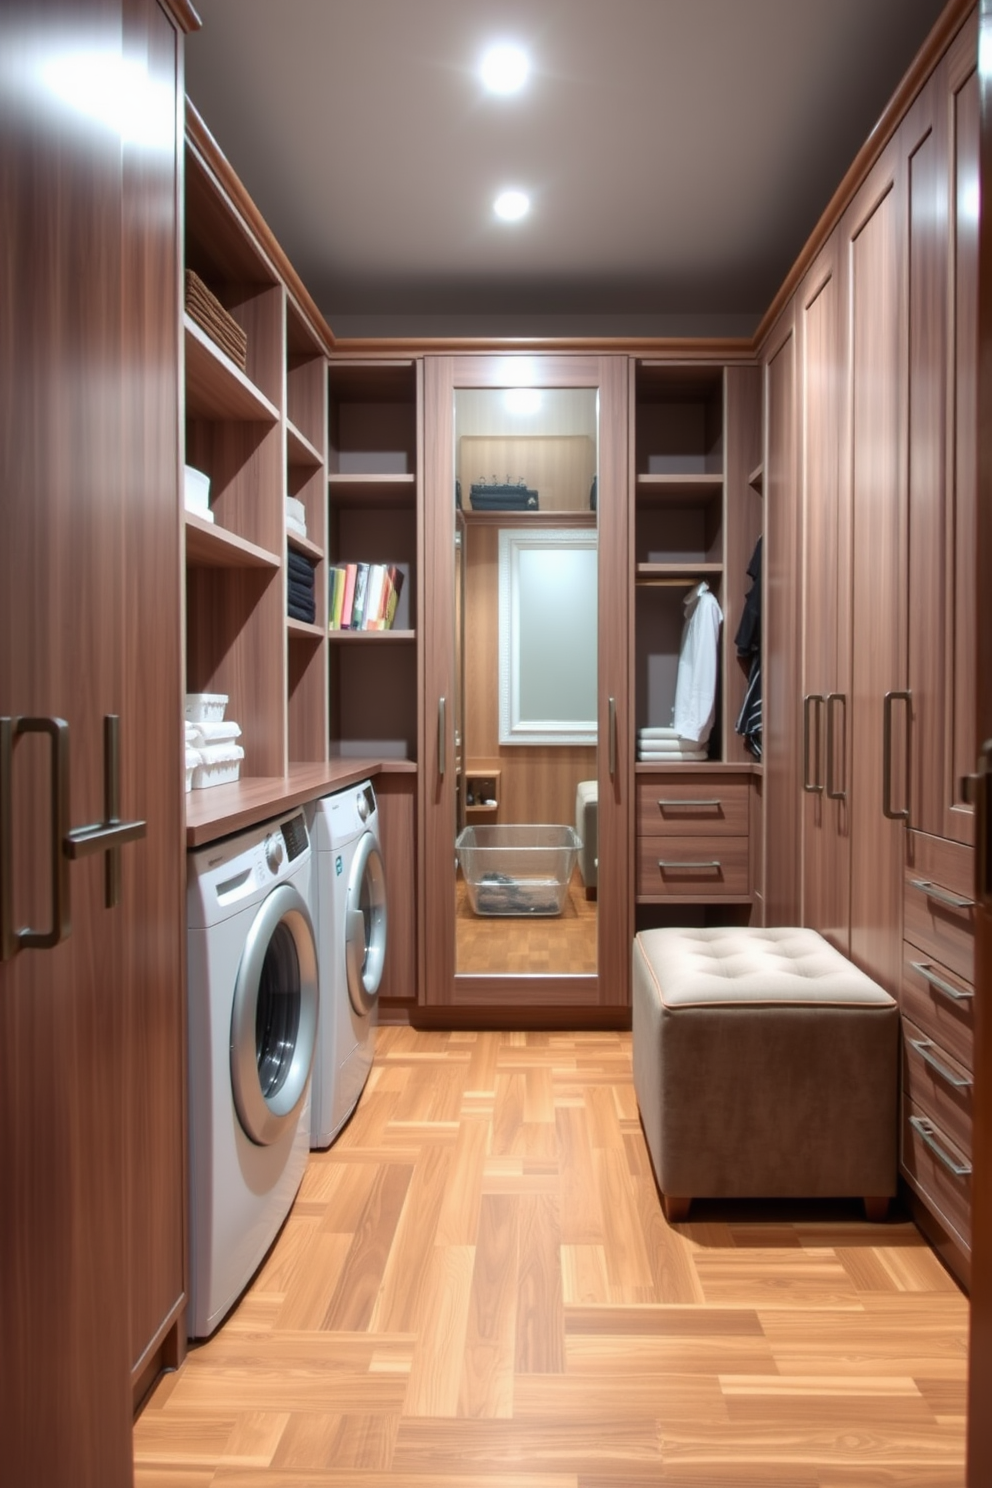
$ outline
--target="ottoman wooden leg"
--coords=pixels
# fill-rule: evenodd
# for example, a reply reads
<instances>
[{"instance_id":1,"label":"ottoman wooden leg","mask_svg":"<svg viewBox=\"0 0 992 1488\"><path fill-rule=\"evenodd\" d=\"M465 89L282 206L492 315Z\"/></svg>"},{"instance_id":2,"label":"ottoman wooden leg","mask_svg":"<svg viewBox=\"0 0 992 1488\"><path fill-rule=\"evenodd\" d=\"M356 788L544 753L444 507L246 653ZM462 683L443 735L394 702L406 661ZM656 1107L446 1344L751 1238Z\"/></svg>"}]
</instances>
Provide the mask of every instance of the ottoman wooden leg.
<instances>
[{"instance_id":1,"label":"ottoman wooden leg","mask_svg":"<svg viewBox=\"0 0 992 1488\"><path fill-rule=\"evenodd\" d=\"M663 1210L668 1224L682 1223L687 1220L690 1207L692 1201L691 1196L687 1197L668 1195L662 1195Z\"/></svg>"},{"instance_id":2,"label":"ottoman wooden leg","mask_svg":"<svg viewBox=\"0 0 992 1488\"><path fill-rule=\"evenodd\" d=\"M886 1197L876 1196L864 1196L863 1201L867 1220L872 1223L881 1223L887 1218L890 1200Z\"/></svg>"}]
</instances>

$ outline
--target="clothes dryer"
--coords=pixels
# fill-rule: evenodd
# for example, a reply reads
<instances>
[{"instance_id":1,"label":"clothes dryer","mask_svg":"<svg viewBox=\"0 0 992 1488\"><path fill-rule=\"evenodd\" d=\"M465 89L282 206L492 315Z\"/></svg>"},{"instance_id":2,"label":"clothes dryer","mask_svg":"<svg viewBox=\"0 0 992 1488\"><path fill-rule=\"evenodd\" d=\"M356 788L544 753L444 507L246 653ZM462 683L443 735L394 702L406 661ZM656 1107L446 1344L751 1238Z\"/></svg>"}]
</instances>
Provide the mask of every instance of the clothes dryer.
<instances>
[{"instance_id":1,"label":"clothes dryer","mask_svg":"<svg viewBox=\"0 0 992 1488\"><path fill-rule=\"evenodd\" d=\"M299 811L189 854L187 891L189 1042L190 1251L188 1331L192 1338L210 1335L244 1289L290 1210L308 1161L310 1126L310 1085L318 1017L317 949L310 909L312 853L304 815Z\"/></svg>"},{"instance_id":2,"label":"clothes dryer","mask_svg":"<svg viewBox=\"0 0 992 1488\"><path fill-rule=\"evenodd\" d=\"M334 1140L358 1102L372 1064L378 1008L378 992L383 970L387 932L386 885L378 831L378 809L372 784L367 780L314 802L312 810L312 832L315 854L313 901L320 970L320 1019L313 1082L311 1140L313 1147L324 1147Z\"/></svg>"}]
</instances>

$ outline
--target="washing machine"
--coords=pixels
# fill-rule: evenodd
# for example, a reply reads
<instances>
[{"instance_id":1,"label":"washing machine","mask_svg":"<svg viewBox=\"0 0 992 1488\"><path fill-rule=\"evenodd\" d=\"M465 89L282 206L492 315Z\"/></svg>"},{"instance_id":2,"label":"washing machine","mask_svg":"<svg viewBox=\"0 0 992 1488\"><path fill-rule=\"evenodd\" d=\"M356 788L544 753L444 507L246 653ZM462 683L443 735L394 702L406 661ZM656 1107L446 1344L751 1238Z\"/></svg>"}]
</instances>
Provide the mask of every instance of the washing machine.
<instances>
[{"instance_id":1,"label":"washing machine","mask_svg":"<svg viewBox=\"0 0 992 1488\"><path fill-rule=\"evenodd\" d=\"M304 813L297 811L189 854L187 891L190 1195L190 1259L188 1331L193 1338L208 1336L236 1301L257 1268L290 1210L307 1165L310 1133L310 1081L316 1044L319 1006L317 947L310 907L312 851Z\"/></svg>"},{"instance_id":2,"label":"washing machine","mask_svg":"<svg viewBox=\"0 0 992 1488\"><path fill-rule=\"evenodd\" d=\"M314 802L311 811L314 850L313 905L320 972L320 1015L312 1094L311 1144L316 1148L331 1144L357 1104L373 1061L378 995L386 950L387 916L385 877L378 833L378 809L372 784L367 780Z\"/></svg>"}]
</instances>

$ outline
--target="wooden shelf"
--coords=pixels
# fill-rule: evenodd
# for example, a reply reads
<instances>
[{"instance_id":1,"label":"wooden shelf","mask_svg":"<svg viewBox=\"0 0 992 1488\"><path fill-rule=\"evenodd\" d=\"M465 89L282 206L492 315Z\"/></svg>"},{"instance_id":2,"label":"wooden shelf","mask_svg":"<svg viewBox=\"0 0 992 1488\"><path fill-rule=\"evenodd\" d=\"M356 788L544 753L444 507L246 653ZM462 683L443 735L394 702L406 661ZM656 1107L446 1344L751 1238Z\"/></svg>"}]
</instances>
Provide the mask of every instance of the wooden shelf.
<instances>
[{"instance_id":1,"label":"wooden shelf","mask_svg":"<svg viewBox=\"0 0 992 1488\"><path fill-rule=\"evenodd\" d=\"M320 452L295 426L287 417L286 422L287 450L287 462L291 466L313 469L322 469L324 465L324 457Z\"/></svg>"},{"instance_id":2,"label":"wooden shelf","mask_svg":"<svg viewBox=\"0 0 992 1488\"><path fill-rule=\"evenodd\" d=\"M325 762L291 765L284 776L245 777L233 783L186 793L186 844L188 848L199 846L288 810L333 790L357 783L382 769L384 763L376 759L339 759Z\"/></svg>"},{"instance_id":3,"label":"wooden shelf","mask_svg":"<svg viewBox=\"0 0 992 1488\"><path fill-rule=\"evenodd\" d=\"M287 530L286 535L287 547L315 561L322 561L324 557L324 550L309 539Z\"/></svg>"},{"instance_id":4,"label":"wooden shelf","mask_svg":"<svg viewBox=\"0 0 992 1488\"><path fill-rule=\"evenodd\" d=\"M664 905L671 906L694 905L750 905L753 901L753 895L710 894L690 895L680 893L656 896L636 896L636 905Z\"/></svg>"},{"instance_id":5,"label":"wooden shelf","mask_svg":"<svg viewBox=\"0 0 992 1488\"><path fill-rule=\"evenodd\" d=\"M678 563L666 562L664 563L640 563L636 565L635 580L638 585L676 585L689 587L700 581L721 577L723 573L722 563L702 562Z\"/></svg>"},{"instance_id":6,"label":"wooden shelf","mask_svg":"<svg viewBox=\"0 0 992 1488\"><path fill-rule=\"evenodd\" d=\"M278 569L282 564L279 556L200 517L193 512L185 510L186 562L188 567L209 568L263 568Z\"/></svg>"},{"instance_id":7,"label":"wooden shelf","mask_svg":"<svg viewBox=\"0 0 992 1488\"><path fill-rule=\"evenodd\" d=\"M525 510L476 511L462 508L461 514L469 525L484 525L504 526L512 525L594 529L597 524L597 512L589 510L539 511Z\"/></svg>"},{"instance_id":8,"label":"wooden shelf","mask_svg":"<svg viewBox=\"0 0 992 1488\"><path fill-rule=\"evenodd\" d=\"M635 761L635 774L683 773L716 772L751 775L762 768L756 763L729 762L709 759L700 761L674 761L670 763L663 761Z\"/></svg>"},{"instance_id":9,"label":"wooden shelf","mask_svg":"<svg viewBox=\"0 0 992 1488\"><path fill-rule=\"evenodd\" d=\"M638 474L636 478L637 499L650 501L659 505L683 506L696 504L704 505L721 496L724 482L722 474L685 474L666 473L662 474Z\"/></svg>"},{"instance_id":10,"label":"wooden shelf","mask_svg":"<svg viewBox=\"0 0 992 1488\"><path fill-rule=\"evenodd\" d=\"M412 474L365 474L331 473L328 478L330 500L337 506L392 507L406 505L413 506L416 498L416 477Z\"/></svg>"},{"instance_id":11,"label":"wooden shelf","mask_svg":"<svg viewBox=\"0 0 992 1488\"><path fill-rule=\"evenodd\" d=\"M333 642L349 644L360 643L368 643L381 644L391 642L413 642L417 633L413 630L398 630L370 631L339 629L332 629L327 632L329 639Z\"/></svg>"},{"instance_id":12,"label":"wooden shelf","mask_svg":"<svg viewBox=\"0 0 992 1488\"><path fill-rule=\"evenodd\" d=\"M763 463L759 463L751 472L748 477L748 485L756 490L760 493L763 493L763 486L764 468Z\"/></svg>"},{"instance_id":13,"label":"wooden shelf","mask_svg":"<svg viewBox=\"0 0 992 1488\"><path fill-rule=\"evenodd\" d=\"M185 400L187 417L200 420L277 423L279 417L278 410L188 315L184 313L185 361Z\"/></svg>"},{"instance_id":14,"label":"wooden shelf","mask_svg":"<svg viewBox=\"0 0 992 1488\"><path fill-rule=\"evenodd\" d=\"M287 631L291 639L296 638L314 641L322 640L325 633L323 627L317 624L306 622L287 616Z\"/></svg>"}]
</instances>

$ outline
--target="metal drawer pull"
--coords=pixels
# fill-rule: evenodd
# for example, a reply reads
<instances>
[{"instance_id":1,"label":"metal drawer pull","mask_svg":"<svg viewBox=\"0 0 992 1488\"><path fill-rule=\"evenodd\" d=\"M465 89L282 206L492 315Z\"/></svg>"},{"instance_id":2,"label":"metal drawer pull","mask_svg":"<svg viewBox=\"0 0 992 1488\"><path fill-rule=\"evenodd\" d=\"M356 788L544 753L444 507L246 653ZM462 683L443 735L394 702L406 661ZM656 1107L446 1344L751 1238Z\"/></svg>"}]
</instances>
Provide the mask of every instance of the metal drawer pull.
<instances>
[{"instance_id":1,"label":"metal drawer pull","mask_svg":"<svg viewBox=\"0 0 992 1488\"><path fill-rule=\"evenodd\" d=\"M63 849L67 858L73 861L99 851L107 852L105 872L105 904L108 909L118 906L121 898L121 864L120 849L124 844L144 838L146 834L146 822L142 820L126 822L120 820L119 716L106 714L104 721L104 822L69 830L63 838Z\"/></svg>"},{"instance_id":2,"label":"metal drawer pull","mask_svg":"<svg viewBox=\"0 0 992 1488\"><path fill-rule=\"evenodd\" d=\"M957 988L934 973L928 963L910 962L911 967L920 974L927 983L934 989L956 1002L966 1000L971 1000L974 996L973 991Z\"/></svg>"},{"instance_id":3,"label":"metal drawer pull","mask_svg":"<svg viewBox=\"0 0 992 1488\"><path fill-rule=\"evenodd\" d=\"M956 1088L963 1089L972 1087L973 1081L969 1078L963 1078L957 1075L936 1058L931 1052L933 1045L931 1041L925 1040L908 1039L909 1044L916 1050L927 1065L931 1068L946 1082Z\"/></svg>"},{"instance_id":4,"label":"metal drawer pull","mask_svg":"<svg viewBox=\"0 0 992 1488\"><path fill-rule=\"evenodd\" d=\"M925 1144L934 1154L946 1169L955 1177L971 1177L972 1169L971 1164L961 1164L954 1159L942 1148L933 1135L934 1128L930 1122L923 1118L909 1116L909 1123L919 1135Z\"/></svg>"},{"instance_id":5,"label":"metal drawer pull","mask_svg":"<svg viewBox=\"0 0 992 1488\"><path fill-rule=\"evenodd\" d=\"M969 909L974 907L974 900L952 894L929 881L910 879L911 886L921 891L927 896L949 907L959 909Z\"/></svg>"},{"instance_id":6,"label":"metal drawer pull","mask_svg":"<svg viewBox=\"0 0 992 1488\"><path fill-rule=\"evenodd\" d=\"M611 696L608 699L608 764L610 780L615 780L617 771L617 709L615 697Z\"/></svg>"},{"instance_id":7,"label":"metal drawer pull","mask_svg":"<svg viewBox=\"0 0 992 1488\"><path fill-rule=\"evenodd\" d=\"M720 808L723 803L720 799L699 800L687 799L676 800L659 798L657 802L660 809L677 808Z\"/></svg>"},{"instance_id":8,"label":"metal drawer pull","mask_svg":"<svg viewBox=\"0 0 992 1488\"><path fill-rule=\"evenodd\" d=\"M658 860L658 867L662 870L670 869L675 870L695 869L704 870L720 870L722 866L720 860L702 861L682 861Z\"/></svg>"},{"instance_id":9,"label":"metal drawer pull","mask_svg":"<svg viewBox=\"0 0 992 1488\"><path fill-rule=\"evenodd\" d=\"M438 753L438 774L440 778L444 778L446 771L446 697L440 696L438 702L438 739L437 743Z\"/></svg>"}]
</instances>

